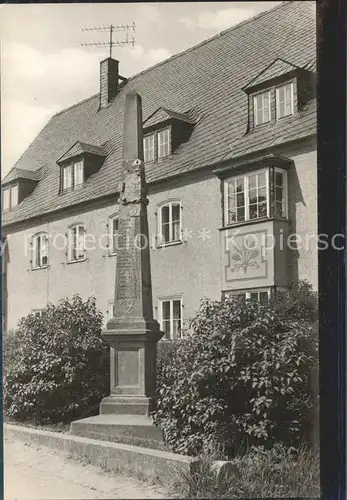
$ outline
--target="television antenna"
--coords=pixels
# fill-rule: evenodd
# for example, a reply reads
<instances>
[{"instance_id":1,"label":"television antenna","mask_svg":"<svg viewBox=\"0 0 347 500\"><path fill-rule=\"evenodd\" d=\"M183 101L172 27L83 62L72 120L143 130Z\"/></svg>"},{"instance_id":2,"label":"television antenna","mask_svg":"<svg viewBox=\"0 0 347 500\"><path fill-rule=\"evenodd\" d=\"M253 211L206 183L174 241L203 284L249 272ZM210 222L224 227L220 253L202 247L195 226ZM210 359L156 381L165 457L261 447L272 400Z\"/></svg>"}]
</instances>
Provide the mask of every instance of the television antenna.
<instances>
[{"instance_id":1,"label":"television antenna","mask_svg":"<svg viewBox=\"0 0 347 500\"><path fill-rule=\"evenodd\" d=\"M130 25L103 25L87 27L81 29L81 31L109 32L109 41L82 42L81 45L82 46L109 47L109 57L112 58L112 48L116 46L132 45L133 47L135 44L135 39L133 34L130 40L129 34L129 30L135 33L135 21ZM114 40L112 35L116 32L125 32L125 39L121 40Z\"/></svg>"}]
</instances>

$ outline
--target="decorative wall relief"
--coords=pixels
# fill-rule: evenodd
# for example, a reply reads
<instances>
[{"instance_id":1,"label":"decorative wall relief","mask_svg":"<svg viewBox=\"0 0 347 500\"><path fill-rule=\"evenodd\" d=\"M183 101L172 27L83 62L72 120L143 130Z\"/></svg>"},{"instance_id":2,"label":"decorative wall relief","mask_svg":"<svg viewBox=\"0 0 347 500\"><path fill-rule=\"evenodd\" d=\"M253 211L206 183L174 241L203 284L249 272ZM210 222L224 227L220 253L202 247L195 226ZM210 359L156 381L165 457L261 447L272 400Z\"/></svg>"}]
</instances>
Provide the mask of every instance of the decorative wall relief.
<instances>
[{"instance_id":1,"label":"decorative wall relief","mask_svg":"<svg viewBox=\"0 0 347 500\"><path fill-rule=\"evenodd\" d=\"M267 230L262 230L242 232L241 230L231 230L224 233L224 257L225 261L224 272L224 278L225 282L255 280L255 285L258 278L267 278L267 250L264 248L267 242Z\"/></svg>"},{"instance_id":2,"label":"decorative wall relief","mask_svg":"<svg viewBox=\"0 0 347 500\"><path fill-rule=\"evenodd\" d=\"M230 269L232 273L241 269L243 270L246 275L248 268L257 269L261 266L259 262L261 255L261 250L258 246L256 240L252 239L247 235L242 236L238 239L233 238L229 243L231 255L230 256L231 261L231 265Z\"/></svg>"}]
</instances>

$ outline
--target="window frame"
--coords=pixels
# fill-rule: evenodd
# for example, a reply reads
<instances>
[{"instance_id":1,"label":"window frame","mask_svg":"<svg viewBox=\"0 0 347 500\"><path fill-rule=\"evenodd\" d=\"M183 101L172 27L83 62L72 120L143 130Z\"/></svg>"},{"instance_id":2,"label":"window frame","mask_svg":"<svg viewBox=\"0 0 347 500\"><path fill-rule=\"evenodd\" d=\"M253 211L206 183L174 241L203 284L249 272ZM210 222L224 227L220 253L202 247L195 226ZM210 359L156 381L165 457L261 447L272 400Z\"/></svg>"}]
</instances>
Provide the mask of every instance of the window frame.
<instances>
[{"instance_id":1,"label":"window frame","mask_svg":"<svg viewBox=\"0 0 347 500\"><path fill-rule=\"evenodd\" d=\"M72 226L69 227L68 234L68 242L67 257L68 263L72 263L85 261L86 259L85 236L86 232L85 225L81 223L77 223ZM82 229L84 238L83 241L83 257L73 257L73 254L77 255L76 254L77 247L73 245L76 240L74 234L74 232L78 230L76 229Z\"/></svg>"},{"instance_id":2,"label":"window frame","mask_svg":"<svg viewBox=\"0 0 347 500\"><path fill-rule=\"evenodd\" d=\"M289 215L288 212L289 209L288 204L288 174L287 170L279 168L280 167L273 167L274 176L273 187L274 193L273 198L274 208L274 212L273 216L277 219L278 218L287 220ZM283 207L284 215L280 216L276 215L276 187L277 187L275 179L276 179L276 173L279 173L283 174L283 203L282 201Z\"/></svg>"},{"instance_id":3,"label":"window frame","mask_svg":"<svg viewBox=\"0 0 347 500\"><path fill-rule=\"evenodd\" d=\"M171 150L171 131L170 127L166 127L157 131L157 155L158 161L169 156L170 156ZM160 146L161 148L160 140L161 134L166 133L167 131L168 136L168 140L164 143L163 144L167 145L167 154L160 156L159 151L160 153Z\"/></svg>"},{"instance_id":4,"label":"window frame","mask_svg":"<svg viewBox=\"0 0 347 500\"><path fill-rule=\"evenodd\" d=\"M158 216L157 239L159 242L158 246L163 247L182 243L182 204L181 200L168 200L158 205L157 210ZM179 222L179 239L172 240L173 230L172 209L173 205L179 205L179 213L180 217ZM164 241L162 229L162 211L165 207L169 207L169 241Z\"/></svg>"},{"instance_id":5,"label":"window frame","mask_svg":"<svg viewBox=\"0 0 347 500\"><path fill-rule=\"evenodd\" d=\"M276 121L278 121L289 116L293 116L294 114L294 81L292 80L293 81L286 82L278 86L276 86L275 90L276 100L275 98L276 104ZM290 86L291 90L290 94L291 96L291 113L287 114L282 115L284 116L279 116L279 112L280 108L279 103L279 90L288 86ZM286 109L286 101L284 101L285 106L284 106ZM286 95L285 93L284 96Z\"/></svg>"},{"instance_id":6,"label":"window frame","mask_svg":"<svg viewBox=\"0 0 347 500\"><path fill-rule=\"evenodd\" d=\"M162 128L153 131L144 135L143 140L144 162L149 164L160 161L168 157L172 154L172 139L171 126L169 125ZM160 147L160 142L159 138L161 133L168 131L168 142L164 144L168 144L168 152L166 155L162 156L159 155ZM145 155L145 139L152 136L153 136L153 160L147 160L146 162Z\"/></svg>"},{"instance_id":7,"label":"window frame","mask_svg":"<svg viewBox=\"0 0 347 500\"><path fill-rule=\"evenodd\" d=\"M49 264L48 238L48 234L45 232L41 232L36 234L32 238L32 261L31 259L32 266L32 270L36 270L43 269L47 268ZM46 262L47 263L43 264L42 259L42 240L44 237L46 240ZM37 244L39 240L40 241L39 245L40 251L37 259L36 253L38 248Z\"/></svg>"},{"instance_id":8,"label":"window frame","mask_svg":"<svg viewBox=\"0 0 347 500\"><path fill-rule=\"evenodd\" d=\"M19 205L19 184L17 183L13 183L15 184L10 184L2 188L2 210L3 212L7 212L11 210ZM8 206L6 209L4 204L5 198L5 193L9 194L8 195ZM16 191L16 202L14 205L13 200L13 192L14 188Z\"/></svg>"},{"instance_id":9,"label":"window frame","mask_svg":"<svg viewBox=\"0 0 347 500\"><path fill-rule=\"evenodd\" d=\"M245 289L239 290L234 290L226 292L227 295L232 297L235 296L245 295L245 300L251 300L250 294L255 294L255 293L259 294L260 293L267 292L268 298L268 302L266 303L269 303L271 299L271 287L263 287L261 288L247 289L246 291ZM259 295L257 301L258 302L260 303L259 299Z\"/></svg>"},{"instance_id":10,"label":"window frame","mask_svg":"<svg viewBox=\"0 0 347 500\"><path fill-rule=\"evenodd\" d=\"M61 167L61 193L64 193L69 192L76 189L80 189L84 185L85 181L85 169L84 160L82 157L81 159L70 162L66 164ZM71 185L65 189L64 184L64 174L65 170L70 168L71 170L70 179ZM81 164L82 168L81 167L82 173L82 182L77 184L76 181L76 170L75 166L79 164Z\"/></svg>"},{"instance_id":11,"label":"window frame","mask_svg":"<svg viewBox=\"0 0 347 500\"><path fill-rule=\"evenodd\" d=\"M277 219L288 219L288 177L287 170L277 167L272 166L270 167L262 168L255 170L248 171L242 174L238 174L233 176L229 176L224 179L224 211L224 227L232 226L240 224L250 223L274 218ZM266 185L266 199L267 214L264 216L253 218L249 218L249 211L250 206L249 201L249 176L265 173ZM240 179L244 179L244 195L245 203L244 220L229 222L229 184L231 181L235 182ZM276 194L275 189L275 184L272 184L271 178L272 172L273 170L273 182L275 183L275 173L278 172L283 174L283 200L284 216L276 216L272 211L271 206L275 204L275 198Z\"/></svg>"},{"instance_id":12,"label":"window frame","mask_svg":"<svg viewBox=\"0 0 347 500\"><path fill-rule=\"evenodd\" d=\"M224 291L222 295L231 297L234 296L245 295L245 299L248 300L250 299L250 294L255 293L267 292L268 296L268 304L272 298L276 297L276 293L287 293L289 289L288 287L278 286L270 286L268 287L263 287L247 289L233 290ZM246 296L249 295L249 297Z\"/></svg>"},{"instance_id":13,"label":"window frame","mask_svg":"<svg viewBox=\"0 0 347 500\"><path fill-rule=\"evenodd\" d=\"M156 161L156 141L155 132L154 132L144 135L143 140L144 162L145 163L152 163ZM146 160L145 153L150 148L145 148L145 143L146 139L148 139L151 137L153 140L153 148L151 148L153 151L153 159L150 160Z\"/></svg>"},{"instance_id":14,"label":"window frame","mask_svg":"<svg viewBox=\"0 0 347 500\"><path fill-rule=\"evenodd\" d=\"M164 338L170 340L174 340L173 331L174 320L173 313L173 303L179 301L180 303L180 316L179 320L180 324L180 328L179 335L175 338L182 339L183 319L183 300L181 296L172 296L170 297L163 297L158 300L159 322L160 328L164 333ZM168 321L163 319L163 304L169 302L170 304L170 316L169 320L170 324L170 331L168 335L165 333L164 326L164 321Z\"/></svg>"},{"instance_id":15,"label":"window frame","mask_svg":"<svg viewBox=\"0 0 347 500\"><path fill-rule=\"evenodd\" d=\"M109 240L108 246L109 250L109 255L112 256L117 255L118 251L118 250L114 248L113 242L114 232L113 234L113 229L114 221L117 220L118 227L117 228L117 232L119 235L119 214L117 213L112 215L109 218L108 224Z\"/></svg>"},{"instance_id":16,"label":"window frame","mask_svg":"<svg viewBox=\"0 0 347 500\"><path fill-rule=\"evenodd\" d=\"M269 89L264 91L264 90L257 92L252 95L253 99L253 119L254 127L256 127L270 123L271 123L271 89ZM260 96L264 96L266 93L268 96L268 104L269 118L267 121L263 121L260 123L258 123L257 116L258 109L257 106L257 98ZM265 108L263 106L262 111L262 119L263 117ZM263 100L262 98L262 102L263 104Z\"/></svg>"}]
</instances>

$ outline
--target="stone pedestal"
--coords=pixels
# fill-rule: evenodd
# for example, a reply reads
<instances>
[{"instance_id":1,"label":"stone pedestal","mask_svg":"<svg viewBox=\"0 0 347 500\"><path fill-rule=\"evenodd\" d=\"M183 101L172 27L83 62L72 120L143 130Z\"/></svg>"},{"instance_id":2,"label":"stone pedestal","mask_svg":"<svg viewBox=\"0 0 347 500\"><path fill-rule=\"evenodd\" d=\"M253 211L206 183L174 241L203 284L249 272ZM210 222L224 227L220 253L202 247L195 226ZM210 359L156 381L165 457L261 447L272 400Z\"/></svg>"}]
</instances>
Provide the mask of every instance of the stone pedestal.
<instances>
[{"instance_id":1,"label":"stone pedestal","mask_svg":"<svg viewBox=\"0 0 347 500\"><path fill-rule=\"evenodd\" d=\"M110 396L103 399L100 405L100 414L108 414L112 413L119 414L148 415L155 405L156 399L156 344L163 334L159 329L159 324L155 320L135 323L127 329L122 324L120 329L116 326L121 322L114 318L107 324L107 329L103 331L102 338L110 344L111 351L110 376L110 383L111 387Z\"/></svg>"}]
</instances>

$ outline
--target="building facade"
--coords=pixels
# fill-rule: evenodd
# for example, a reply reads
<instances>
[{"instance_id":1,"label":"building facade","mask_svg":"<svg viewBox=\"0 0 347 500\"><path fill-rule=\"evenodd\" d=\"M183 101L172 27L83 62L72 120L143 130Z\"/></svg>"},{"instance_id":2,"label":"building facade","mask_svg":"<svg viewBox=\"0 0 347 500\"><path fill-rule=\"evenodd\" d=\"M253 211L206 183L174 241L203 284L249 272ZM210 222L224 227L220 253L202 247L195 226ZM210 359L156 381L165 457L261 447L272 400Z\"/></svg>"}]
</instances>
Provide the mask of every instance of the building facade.
<instances>
[{"instance_id":1,"label":"building facade","mask_svg":"<svg viewBox=\"0 0 347 500\"><path fill-rule=\"evenodd\" d=\"M120 76L118 60L107 59L100 64L100 93L54 116L4 179L2 184L3 224L2 280L3 328L9 330L15 327L19 318L31 312L39 313L50 302L78 293L85 299L94 295L106 321L112 313L117 256L118 194L122 157L124 94L134 90L141 96L143 109L144 156L149 193L148 209L154 314L169 337L179 336L184 321L193 315L203 297L218 300L227 293L266 302L271 295L287 289L291 282L306 279L317 289L317 180L315 70L315 2L284 2L277 7L230 29L129 79Z\"/></svg>"}]
</instances>

